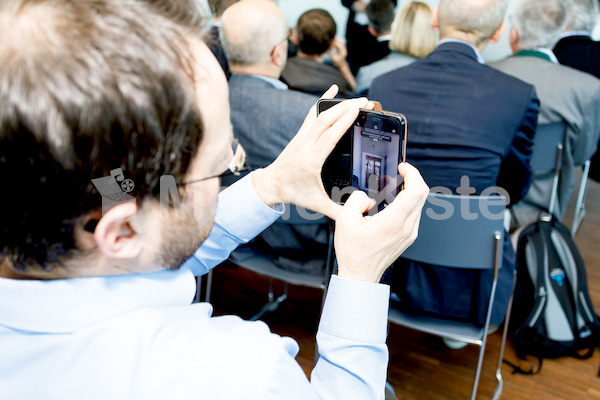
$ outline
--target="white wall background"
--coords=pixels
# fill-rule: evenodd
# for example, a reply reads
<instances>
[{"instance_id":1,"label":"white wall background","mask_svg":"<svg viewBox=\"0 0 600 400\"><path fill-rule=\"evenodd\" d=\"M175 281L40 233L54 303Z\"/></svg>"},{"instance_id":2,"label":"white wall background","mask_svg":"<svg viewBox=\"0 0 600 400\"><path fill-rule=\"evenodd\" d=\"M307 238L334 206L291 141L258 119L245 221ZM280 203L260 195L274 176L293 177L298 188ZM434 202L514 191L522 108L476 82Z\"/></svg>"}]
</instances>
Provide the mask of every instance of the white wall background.
<instances>
[{"instance_id":1,"label":"white wall background","mask_svg":"<svg viewBox=\"0 0 600 400\"><path fill-rule=\"evenodd\" d=\"M348 10L341 5L341 0L275 0L279 5L285 17L288 26L294 26L299 16L305 11L312 8L323 8L330 12L336 21L338 32L338 36L345 38L345 29L348 16ZM486 61L494 61L509 56L511 52L508 40L508 34L510 27L508 25L502 39L499 43L487 46L482 55ZM437 6L440 0L420 0L432 6ZM509 16L518 0L510 0L508 14ZM600 24L598 24L594 33L594 37L600 39ZM398 9L408 2L410 0L398 0ZM207 10L208 10L206 0L196 0Z\"/></svg>"}]
</instances>

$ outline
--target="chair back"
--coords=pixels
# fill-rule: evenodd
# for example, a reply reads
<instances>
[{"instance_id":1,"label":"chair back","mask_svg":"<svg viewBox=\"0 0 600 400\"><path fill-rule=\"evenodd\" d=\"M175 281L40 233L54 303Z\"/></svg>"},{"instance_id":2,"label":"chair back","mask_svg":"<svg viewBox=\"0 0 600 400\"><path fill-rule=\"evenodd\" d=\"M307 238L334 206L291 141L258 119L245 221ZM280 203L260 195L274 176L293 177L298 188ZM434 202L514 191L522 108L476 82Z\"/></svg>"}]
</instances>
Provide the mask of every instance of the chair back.
<instances>
[{"instance_id":1,"label":"chair back","mask_svg":"<svg viewBox=\"0 0 600 400\"><path fill-rule=\"evenodd\" d=\"M556 202L562 159L562 153L564 148L566 127L564 122L553 123L538 125L534 140L530 165L534 173L542 173L550 171L554 171L553 182L549 201L548 214L552 216Z\"/></svg>"},{"instance_id":2,"label":"chair back","mask_svg":"<svg viewBox=\"0 0 600 400\"><path fill-rule=\"evenodd\" d=\"M430 193L422 213L418 237L412 245L401 255L410 260L442 266L469 269L493 269L500 261L498 257L501 252L497 251L498 242L502 243L505 234L504 223L504 211L506 207L506 198L502 196L465 196Z\"/></svg>"},{"instance_id":3,"label":"chair back","mask_svg":"<svg viewBox=\"0 0 600 400\"><path fill-rule=\"evenodd\" d=\"M559 146L564 146L566 126L564 122L558 122L538 125L534 140L530 165L534 172L542 172L555 170L557 166L557 159L561 151Z\"/></svg>"}]
</instances>

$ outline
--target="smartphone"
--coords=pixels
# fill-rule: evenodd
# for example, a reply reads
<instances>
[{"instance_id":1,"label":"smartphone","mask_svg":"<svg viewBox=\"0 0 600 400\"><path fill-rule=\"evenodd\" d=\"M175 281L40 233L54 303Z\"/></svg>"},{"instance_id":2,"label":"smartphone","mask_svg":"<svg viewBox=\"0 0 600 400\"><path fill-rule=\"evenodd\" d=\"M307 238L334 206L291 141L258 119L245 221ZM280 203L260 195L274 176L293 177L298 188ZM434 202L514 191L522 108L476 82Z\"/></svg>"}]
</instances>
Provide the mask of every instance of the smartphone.
<instances>
[{"instance_id":1,"label":"smartphone","mask_svg":"<svg viewBox=\"0 0 600 400\"><path fill-rule=\"evenodd\" d=\"M330 197L339 204L343 204L354 190L362 190L370 197L375 199L377 212L381 210L394 200L402 185L402 178L398 176L398 164L406 160L406 147L407 125L406 118L401 114L383 111L361 110L353 124L343 136L325 162L322 171L322 178L325 189ZM343 100L335 99L321 99L317 104L317 111L318 115Z\"/></svg>"}]
</instances>

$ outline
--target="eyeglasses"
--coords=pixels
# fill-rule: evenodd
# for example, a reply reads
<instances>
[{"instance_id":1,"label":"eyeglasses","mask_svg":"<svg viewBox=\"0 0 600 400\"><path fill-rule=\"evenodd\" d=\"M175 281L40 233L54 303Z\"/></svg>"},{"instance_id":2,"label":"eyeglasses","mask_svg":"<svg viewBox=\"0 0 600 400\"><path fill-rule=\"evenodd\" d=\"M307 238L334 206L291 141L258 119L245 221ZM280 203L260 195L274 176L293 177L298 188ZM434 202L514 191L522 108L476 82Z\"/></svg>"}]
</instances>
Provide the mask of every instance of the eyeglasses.
<instances>
[{"instance_id":1,"label":"eyeglasses","mask_svg":"<svg viewBox=\"0 0 600 400\"><path fill-rule=\"evenodd\" d=\"M189 184L203 181L216 178L221 178L232 175L238 176L241 175L241 172L248 171L251 169L246 157L246 153L242 146L239 142L235 137L232 142L232 147L234 155L228 164L228 169L220 174L185 182L181 183L177 183L177 186L184 186Z\"/></svg>"}]
</instances>

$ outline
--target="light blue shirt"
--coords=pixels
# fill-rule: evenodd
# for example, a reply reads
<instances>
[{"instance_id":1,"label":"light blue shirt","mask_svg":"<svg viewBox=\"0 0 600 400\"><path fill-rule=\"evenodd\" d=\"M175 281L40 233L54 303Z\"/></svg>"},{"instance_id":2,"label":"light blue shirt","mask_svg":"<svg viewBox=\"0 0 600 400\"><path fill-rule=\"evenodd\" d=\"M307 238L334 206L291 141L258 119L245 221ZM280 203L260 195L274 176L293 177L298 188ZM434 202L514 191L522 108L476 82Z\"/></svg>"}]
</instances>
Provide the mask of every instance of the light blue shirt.
<instances>
[{"instance_id":1,"label":"light blue shirt","mask_svg":"<svg viewBox=\"0 0 600 400\"><path fill-rule=\"evenodd\" d=\"M298 352L298 345L294 340L271 333L265 323L244 321L234 316L212 317L212 307L209 303L191 304L195 291L194 273L204 273L226 257L240 243L249 240L281 215L283 207L269 208L259 200L248 176L221 193L213 231L191 260L178 270L146 274L39 281L23 281L0 278L0 399L144 400L187 399L383 399L388 357L386 337L389 288L384 285L352 281L332 276L317 335L320 357L309 382L294 358Z\"/></svg>"}]
</instances>

